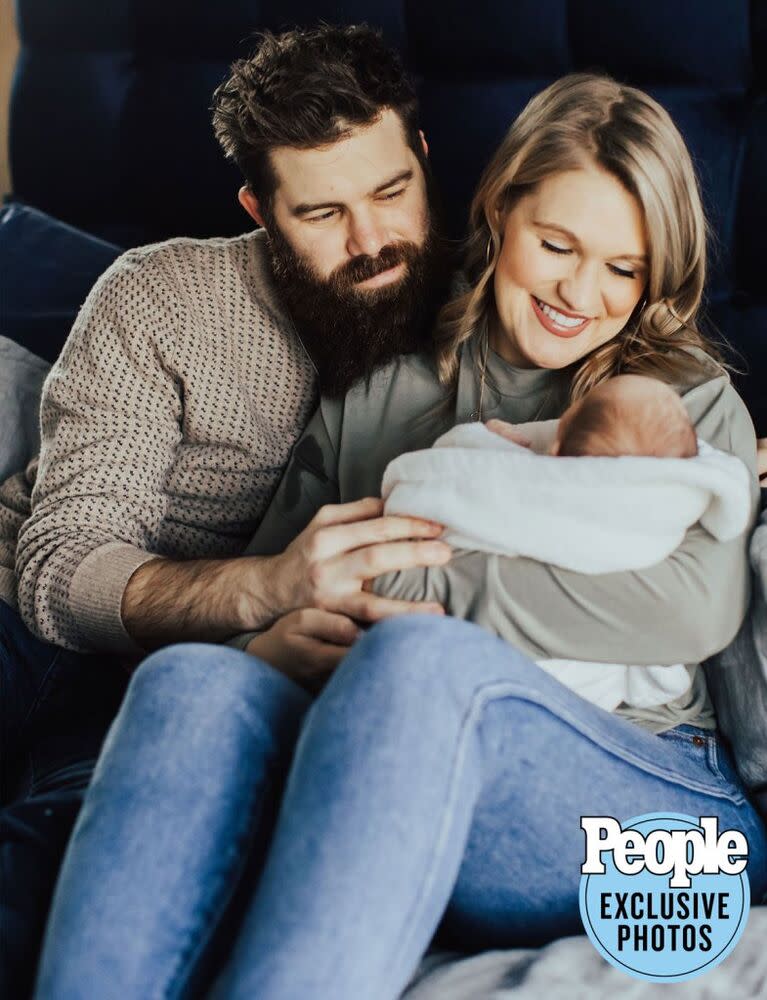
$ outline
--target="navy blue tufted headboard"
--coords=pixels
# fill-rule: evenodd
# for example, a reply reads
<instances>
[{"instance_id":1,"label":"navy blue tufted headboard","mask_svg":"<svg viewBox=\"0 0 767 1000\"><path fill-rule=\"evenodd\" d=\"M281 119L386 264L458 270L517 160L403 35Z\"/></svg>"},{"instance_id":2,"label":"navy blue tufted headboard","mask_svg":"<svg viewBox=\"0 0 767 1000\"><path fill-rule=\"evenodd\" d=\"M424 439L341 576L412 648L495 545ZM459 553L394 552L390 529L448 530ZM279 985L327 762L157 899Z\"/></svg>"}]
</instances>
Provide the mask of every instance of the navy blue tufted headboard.
<instances>
[{"instance_id":1,"label":"navy blue tufted headboard","mask_svg":"<svg viewBox=\"0 0 767 1000\"><path fill-rule=\"evenodd\" d=\"M209 125L210 95L233 59L248 52L253 31L326 21L375 23L403 54L419 85L423 121L454 234L461 234L468 199L485 160L528 97L551 80L572 70L600 68L650 91L668 107L686 137L698 165L717 242L710 286L712 313L721 331L745 354L753 371L767 373L767 283L763 276L767 222L767 0L506 0L229 0L18 0L21 51L11 107L11 158L16 197L124 247L176 235L234 234L248 227L235 198L240 176L221 156ZM753 374L741 384L761 433L767 433L767 398Z\"/></svg>"}]
</instances>

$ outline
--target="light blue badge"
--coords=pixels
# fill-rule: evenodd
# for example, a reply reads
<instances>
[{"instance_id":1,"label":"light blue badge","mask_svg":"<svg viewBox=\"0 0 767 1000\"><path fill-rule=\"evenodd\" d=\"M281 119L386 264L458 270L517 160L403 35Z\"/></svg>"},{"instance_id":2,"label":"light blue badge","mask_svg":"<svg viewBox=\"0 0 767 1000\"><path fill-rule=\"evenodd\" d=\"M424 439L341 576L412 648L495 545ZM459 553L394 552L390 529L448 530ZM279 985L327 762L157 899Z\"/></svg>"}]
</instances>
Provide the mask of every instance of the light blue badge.
<instances>
[{"instance_id":1,"label":"light blue badge","mask_svg":"<svg viewBox=\"0 0 767 1000\"><path fill-rule=\"evenodd\" d=\"M586 851L580 887L580 913L587 935L605 960L633 977L656 982L681 982L703 974L719 964L734 948L744 930L749 911L750 891L745 869L749 850L745 836L738 830L719 831L717 817L694 817L672 813L649 813L620 824L611 817L581 817L586 840Z\"/></svg>"}]
</instances>

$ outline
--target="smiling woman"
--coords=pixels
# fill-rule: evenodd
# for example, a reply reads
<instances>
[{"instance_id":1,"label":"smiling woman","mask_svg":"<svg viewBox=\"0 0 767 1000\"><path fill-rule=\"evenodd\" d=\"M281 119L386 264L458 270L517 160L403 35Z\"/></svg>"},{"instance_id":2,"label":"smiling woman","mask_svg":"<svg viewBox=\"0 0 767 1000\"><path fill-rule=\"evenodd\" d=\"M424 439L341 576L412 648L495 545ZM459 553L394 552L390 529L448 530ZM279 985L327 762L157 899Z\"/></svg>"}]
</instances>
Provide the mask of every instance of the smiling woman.
<instances>
[{"instance_id":1,"label":"smiling woman","mask_svg":"<svg viewBox=\"0 0 767 1000\"><path fill-rule=\"evenodd\" d=\"M472 288L444 310L438 336L440 377L447 385L455 378L459 345L477 337L518 366L560 369L581 362L573 374L570 393L574 400L614 373L633 371L676 383L720 358L695 325L706 275L706 225L696 176L685 142L666 111L647 94L604 77L577 73L558 81L533 99L519 116L484 172L472 204L467 266ZM701 350L707 355L705 362L695 359Z\"/></svg>"},{"instance_id":2,"label":"smiling woman","mask_svg":"<svg viewBox=\"0 0 767 1000\"><path fill-rule=\"evenodd\" d=\"M562 368L612 339L625 327L639 301L647 279L645 223L640 204L612 174L588 161L582 169L555 174L542 181L532 193L519 199L507 217L494 277L495 309L490 321L490 345L504 358L523 367Z\"/></svg>"}]
</instances>

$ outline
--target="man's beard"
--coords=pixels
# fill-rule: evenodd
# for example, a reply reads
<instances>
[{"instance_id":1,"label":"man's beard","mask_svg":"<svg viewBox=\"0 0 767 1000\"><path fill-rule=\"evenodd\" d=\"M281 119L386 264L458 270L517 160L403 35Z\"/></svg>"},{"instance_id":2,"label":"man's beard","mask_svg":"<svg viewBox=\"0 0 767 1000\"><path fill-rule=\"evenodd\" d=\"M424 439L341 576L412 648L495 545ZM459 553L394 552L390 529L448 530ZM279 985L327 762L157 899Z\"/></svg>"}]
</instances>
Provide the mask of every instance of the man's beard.
<instances>
[{"instance_id":1,"label":"man's beard","mask_svg":"<svg viewBox=\"0 0 767 1000\"><path fill-rule=\"evenodd\" d=\"M360 378L367 378L397 355L413 353L428 347L434 319L447 294L451 277L450 263L445 243L432 225L421 247L407 240L385 245L375 257L360 255L339 266L325 279L321 278L294 250L273 222L268 229L268 244L275 283L308 353L317 369L322 395L341 397ZM405 264L405 273L396 281L368 291L356 287L357 283L400 264Z\"/></svg>"}]
</instances>

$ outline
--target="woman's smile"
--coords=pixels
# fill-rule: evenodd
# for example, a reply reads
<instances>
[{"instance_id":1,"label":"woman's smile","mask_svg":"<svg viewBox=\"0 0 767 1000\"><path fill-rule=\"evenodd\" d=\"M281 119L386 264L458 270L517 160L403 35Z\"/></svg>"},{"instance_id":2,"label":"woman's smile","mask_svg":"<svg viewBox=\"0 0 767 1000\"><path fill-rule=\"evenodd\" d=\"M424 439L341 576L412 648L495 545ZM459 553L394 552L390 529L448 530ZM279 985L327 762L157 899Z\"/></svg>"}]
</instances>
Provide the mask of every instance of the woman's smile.
<instances>
[{"instance_id":1,"label":"woman's smile","mask_svg":"<svg viewBox=\"0 0 767 1000\"><path fill-rule=\"evenodd\" d=\"M584 330L590 321L590 317L580 316L560 310L531 294L531 302L536 316L543 327L554 335L567 338L576 336Z\"/></svg>"}]
</instances>

